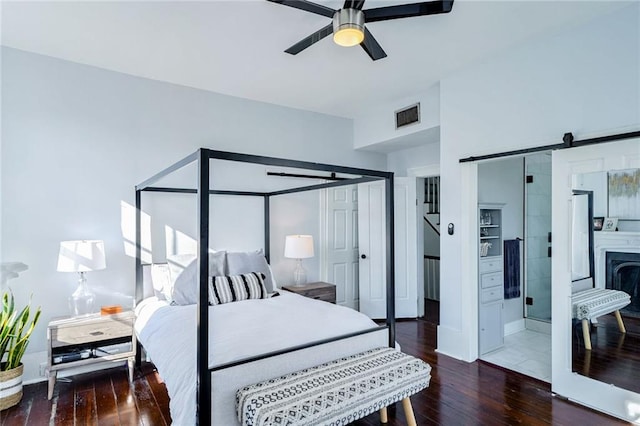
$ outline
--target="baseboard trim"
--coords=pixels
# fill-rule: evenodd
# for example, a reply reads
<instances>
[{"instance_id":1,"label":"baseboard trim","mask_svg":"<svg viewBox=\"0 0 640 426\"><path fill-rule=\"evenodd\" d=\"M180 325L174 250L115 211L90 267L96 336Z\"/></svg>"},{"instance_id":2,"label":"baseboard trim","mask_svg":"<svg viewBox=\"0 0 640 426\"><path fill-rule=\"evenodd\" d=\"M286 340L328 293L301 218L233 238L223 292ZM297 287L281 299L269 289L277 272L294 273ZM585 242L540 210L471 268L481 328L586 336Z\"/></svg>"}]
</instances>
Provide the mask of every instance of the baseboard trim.
<instances>
[{"instance_id":1,"label":"baseboard trim","mask_svg":"<svg viewBox=\"0 0 640 426\"><path fill-rule=\"evenodd\" d=\"M551 323L549 322L541 321L527 318L525 321L525 325L526 329L538 332L547 334L551 334Z\"/></svg>"},{"instance_id":2,"label":"baseboard trim","mask_svg":"<svg viewBox=\"0 0 640 426\"><path fill-rule=\"evenodd\" d=\"M523 318L518 320L507 323L504 326L504 336L506 336L520 332L525 330L526 328L525 323L525 319Z\"/></svg>"}]
</instances>

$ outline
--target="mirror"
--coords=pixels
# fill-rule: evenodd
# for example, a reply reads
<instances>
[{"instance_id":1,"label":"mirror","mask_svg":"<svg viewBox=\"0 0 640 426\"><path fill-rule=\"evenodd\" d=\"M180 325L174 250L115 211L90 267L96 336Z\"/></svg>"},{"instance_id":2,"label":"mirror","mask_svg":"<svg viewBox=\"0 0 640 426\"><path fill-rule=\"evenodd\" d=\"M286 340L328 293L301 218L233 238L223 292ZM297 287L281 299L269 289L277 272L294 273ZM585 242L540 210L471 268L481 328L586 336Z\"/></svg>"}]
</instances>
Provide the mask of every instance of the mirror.
<instances>
[{"instance_id":1,"label":"mirror","mask_svg":"<svg viewBox=\"0 0 640 426\"><path fill-rule=\"evenodd\" d=\"M574 190L572 197L572 269L572 282L592 278L594 269L593 264L593 200L592 191Z\"/></svg>"},{"instance_id":2,"label":"mirror","mask_svg":"<svg viewBox=\"0 0 640 426\"><path fill-rule=\"evenodd\" d=\"M593 231L599 228L598 218L608 219L607 214L610 208L609 191L612 176L619 176L619 171L574 174L572 179L571 252L572 298L577 292L592 288L608 288L627 292L631 297L632 303L619 311L627 333L620 332L618 320L613 312L598 317L596 322L592 322L589 333L592 349L586 349L584 332L580 320L572 319L572 371L581 375L634 392L640 392L640 383L636 372L640 371L640 301L638 295L640 291L640 247L635 236L640 236L636 228L640 222L633 219L618 219L616 229Z\"/></svg>"}]
</instances>

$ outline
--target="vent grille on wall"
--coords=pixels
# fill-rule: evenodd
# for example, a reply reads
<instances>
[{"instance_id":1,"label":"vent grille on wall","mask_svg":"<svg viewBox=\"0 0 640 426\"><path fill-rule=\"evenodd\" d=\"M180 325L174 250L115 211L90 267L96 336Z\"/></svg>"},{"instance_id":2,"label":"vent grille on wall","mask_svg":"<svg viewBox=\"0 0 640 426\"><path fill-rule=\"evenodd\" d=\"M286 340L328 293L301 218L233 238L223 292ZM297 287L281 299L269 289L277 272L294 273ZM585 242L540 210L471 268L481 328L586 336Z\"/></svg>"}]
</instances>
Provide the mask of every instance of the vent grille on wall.
<instances>
[{"instance_id":1,"label":"vent grille on wall","mask_svg":"<svg viewBox=\"0 0 640 426\"><path fill-rule=\"evenodd\" d=\"M420 122L420 102L415 104L401 110L395 111L396 121L396 129L409 125Z\"/></svg>"}]
</instances>

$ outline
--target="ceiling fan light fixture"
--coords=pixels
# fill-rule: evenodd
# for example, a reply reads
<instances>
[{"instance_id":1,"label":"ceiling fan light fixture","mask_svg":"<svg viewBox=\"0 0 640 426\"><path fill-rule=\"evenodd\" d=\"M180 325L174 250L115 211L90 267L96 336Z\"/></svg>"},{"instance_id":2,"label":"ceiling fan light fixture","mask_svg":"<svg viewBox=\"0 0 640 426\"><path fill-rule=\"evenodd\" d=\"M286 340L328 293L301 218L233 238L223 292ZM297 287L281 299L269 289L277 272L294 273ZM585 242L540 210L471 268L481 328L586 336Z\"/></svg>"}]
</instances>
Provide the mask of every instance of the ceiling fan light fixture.
<instances>
[{"instance_id":1,"label":"ceiling fan light fixture","mask_svg":"<svg viewBox=\"0 0 640 426\"><path fill-rule=\"evenodd\" d=\"M336 12L333 17L333 39L336 44L345 47L349 47L359 45L364 39L364 14L361 10L355 9L341 9Z\"/></svg>"}]
</instances>

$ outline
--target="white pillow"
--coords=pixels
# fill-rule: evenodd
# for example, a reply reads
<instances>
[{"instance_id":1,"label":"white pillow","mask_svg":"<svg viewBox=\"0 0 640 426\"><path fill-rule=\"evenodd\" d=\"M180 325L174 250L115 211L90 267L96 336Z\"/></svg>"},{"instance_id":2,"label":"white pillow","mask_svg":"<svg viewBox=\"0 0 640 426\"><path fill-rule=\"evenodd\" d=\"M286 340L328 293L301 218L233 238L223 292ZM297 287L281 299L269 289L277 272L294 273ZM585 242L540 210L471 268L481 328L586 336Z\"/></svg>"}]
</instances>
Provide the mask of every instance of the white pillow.
<instances>
[{"instance_id":1,"label":"white pillow","mask_svg":"<svg viewBox=\"0 0 640 426\"><path fill-rule=\"evenodd\" d=\"M167 263L169 267L170 273L171 285L173 286L178 276L197 258L196 254L188 253L190 254L179 254L167 256Z\"/></svg>"},{"instance_id":2,"label":"white pillow","mask_svg":"<svg viewBox=\"0 0 640 426\"><path fill-rule=\"evenodd\" d=\"M172 284L170 273L169 264L150 264L151 281L153 286L155 296L160 300L166 300L171 302Z\"/></svg>"},{"instance_id":3,"label":"white pillow","mask_svg":"<svg viewBox=\"0 0 640 426\"><path fill-rule=\"evenodd\" d=\"M172 296L173 303L180 305L185 305L196 304L199 298L198 291L198 277L197 262L194 258L177 276L173 285ZM225 265L226 251L221 251L209 254L209 277L213 276L226 275L225 270Z\"/></svg>"},{"instance_id":4,"label":"white pillow","mask_svg":"<svg viewBox=\"0 0 640 426\"><path fill-rule=\"evenodd\" d=\"M269 293L273 292L275 288L275 284L271 270L264 256L262 249L254 251L246 252L227 252L227 267L228 275L239 275L254 272L262 272L265 276L264 284Z\"/></svg>"}]
</instances>

